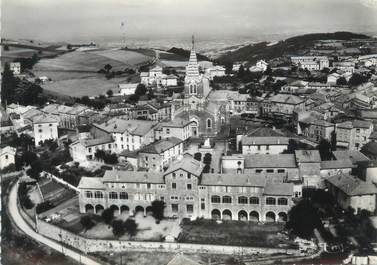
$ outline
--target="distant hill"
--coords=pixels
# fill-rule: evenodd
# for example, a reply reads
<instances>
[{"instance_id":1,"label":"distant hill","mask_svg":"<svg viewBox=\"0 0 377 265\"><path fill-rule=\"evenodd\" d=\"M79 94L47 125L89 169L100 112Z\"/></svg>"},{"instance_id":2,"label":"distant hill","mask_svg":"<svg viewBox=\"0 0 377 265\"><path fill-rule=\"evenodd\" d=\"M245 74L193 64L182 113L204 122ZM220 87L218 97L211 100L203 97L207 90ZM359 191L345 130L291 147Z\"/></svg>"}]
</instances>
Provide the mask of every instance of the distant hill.
<instances>
[{"instance_id":1,"label":"distant hill","mask_svg":"<svg viewBox=\"0 0 377 265\"><path fill-rule=\"evenodd\" d=\"M302 35L289 38L283 41L282 41L270 46L268 42L261 42L253 45L249 45L241 48L237 50L227 53L221 56L217 59L220 63L242 61L248 61L254 63L260 59L265 59L267 60L282 56L287 54L298 53L313 46L314 42L321 40L340 40L363 39L367 39L371 37L361 34L357 34L349 32L337 32L333 33L319 33Z\"/></svg>"},{"instance_id":2,"label":"distant hill","mask_svg":"<svg viewBox=\"0 0 377 265\"><path fill-rule=\"evenodd\" d=\"M188 60L190 56L190 50L186 50L181 48L172 47L174 48L169 49L167 52L175 54L181 57L182 57L182 59ZM197 53L197 59L201 61L212 61L209 58L203 55Z\"/></svg>"}]
</instances>

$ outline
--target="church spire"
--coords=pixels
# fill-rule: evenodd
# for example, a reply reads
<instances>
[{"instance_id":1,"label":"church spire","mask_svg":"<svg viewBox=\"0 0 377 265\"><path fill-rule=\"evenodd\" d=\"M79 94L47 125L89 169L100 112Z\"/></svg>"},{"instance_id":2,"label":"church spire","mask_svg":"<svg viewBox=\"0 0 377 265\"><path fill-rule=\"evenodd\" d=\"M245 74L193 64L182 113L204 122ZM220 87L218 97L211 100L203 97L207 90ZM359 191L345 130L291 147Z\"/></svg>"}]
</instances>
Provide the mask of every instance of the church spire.
<instances>
[{"instance_id":1,"label":"church spire","mask_svg":"<svg viewBox=\"0 0 377 265\"><path fill-rule=\"evenodd\" d=\"M192 50L194 50L194 48L195 40L194 35L192 35Z\"/></svg>"}]
</instances>

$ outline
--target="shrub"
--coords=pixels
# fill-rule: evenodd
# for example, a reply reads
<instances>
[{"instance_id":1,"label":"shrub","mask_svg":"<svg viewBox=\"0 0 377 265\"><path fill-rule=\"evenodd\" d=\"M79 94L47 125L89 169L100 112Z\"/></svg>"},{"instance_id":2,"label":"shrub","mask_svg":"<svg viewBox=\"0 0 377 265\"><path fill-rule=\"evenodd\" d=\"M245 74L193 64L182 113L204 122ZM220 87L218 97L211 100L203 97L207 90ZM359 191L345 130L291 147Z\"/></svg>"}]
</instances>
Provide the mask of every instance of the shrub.
<instances>
[{"instance_id":1,"label":"shrub","mask_svg":"<svg viewBox=\"0 0 377 265\"><path fill-rule=\"evenodd\" d=\"M112 231L114 235L115 236L119 238L120 237L124 235L126 231L125 228L124 224L122 220L114 220L112 223Z\"/></svg>"},{"instance_id":2,"label":"shrub","mask_svg":"<svg viewBox=\"0 0 377 265\"><path fill-rule=\"evenodd\" d=\"M138 226L135 221L136 220L131 219L127 219L124 224L124 227L127 233L132 237L136 235L137 233L137 226Z\"/></svg>"},{"instance_id":3,"label":"shrub","mask_svg":"<svg viewBox=\"0 0 377 265\"><path fill-rule=\"evenodd\" d=\"M45 201L41 203L36 206L36 213L39 214L49 210L55 207L51 202L47 200L48 201Z\"/></svg>"},{"instance_id":4,"label":"shrub","mask_svg":"<svg viewBox=\"0 0 377 265\"><path fill-rule=\"evenodd\" d=\"M95 224L91 217L88 215L84 215L86 216L82 216L80 220L81 225L86 229L84 230L88 230L92 228Z\"/></svg>"}]
</instances>

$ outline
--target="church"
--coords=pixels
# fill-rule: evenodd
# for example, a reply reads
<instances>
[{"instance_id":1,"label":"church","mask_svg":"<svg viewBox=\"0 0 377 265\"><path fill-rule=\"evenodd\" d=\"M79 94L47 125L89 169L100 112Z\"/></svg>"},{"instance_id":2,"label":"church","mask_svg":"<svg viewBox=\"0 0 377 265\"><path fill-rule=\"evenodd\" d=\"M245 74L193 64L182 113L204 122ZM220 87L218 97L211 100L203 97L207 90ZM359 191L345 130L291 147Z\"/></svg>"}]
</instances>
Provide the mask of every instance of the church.
<instances>
[{"instance_id":1,"label":"church","mask_svg":"<svg viewBox=\"0 0 377 265\"><path fill-rule=\"evenodd\" d=\"M192 125L191 128L193 137L213 137L220 132L222 125L226 124L229 118L226 110L226 106L209 101L208 96L211 90L209 77L201 73L199 67L195 50L195 46L194 35L192 38L192 46L189 61L186 67L186 73L184 83L184 91L182 97L173 100L172 109L172 120L179 118L192 121Z\"/></svg>"}]
</instances>

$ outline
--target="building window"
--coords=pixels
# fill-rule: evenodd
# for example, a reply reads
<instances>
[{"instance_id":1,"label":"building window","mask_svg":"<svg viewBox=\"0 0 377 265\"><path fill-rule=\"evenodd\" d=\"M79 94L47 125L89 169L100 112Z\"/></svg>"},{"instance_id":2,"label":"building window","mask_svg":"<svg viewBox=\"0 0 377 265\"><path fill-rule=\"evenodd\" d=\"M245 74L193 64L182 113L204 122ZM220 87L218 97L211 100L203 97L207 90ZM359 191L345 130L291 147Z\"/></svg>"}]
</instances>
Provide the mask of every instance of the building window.
<instances>
[{"instance_id":1,"label":"building window","mask_svg":"<svg viewBox=\"0 0 377 265\"><path fill-rule=\"evenodd\" d=\"M127 192L120 192L120 199L127 200L128 199L128 195Z\"/></svg>"},{"instance_id":2,"label":"building window","mask_svg":"<svg viewBox=\"0 0 377 265\"><path fill-rule=\"evenodd\" d=\"M211 202L214 203L220 203L220 196L214 195L211 197Z\"/></svg>"},{"instance_id":3,"label":"building window","mask_svg":"<svg viewBox=\"0 0 377 265\"><path fill-rule=\"evenodd\" d=\"M280 173L285 173L285 169L278 169L277 172Z\"/></svg>"},{"instance_id":4,"label":"building window","mask_svg":"<svg viewBox=\"0 0 377 265\"><path fill-rule=\"evenodd\" d=\"M170 129L168 127L166 130L166 134L170 134Z\"/></svg>"},{"instance_id":5,"label":"building window","mask_svg":"<svg viewBox=\"0 0 377 265\"><path fill-rule=\"evenodd\" d=\"M187 179L191 179L191 173L188 173L187 175Z\"/></svg>"},{"instance_id":6,"label":"building window","mask_svg":"<svg viewBox=\"0 0 377 265\"><path fill-rule=\"evenodd\" d=\"M193 213L193 205L192 204L188 204L186 205L187 213Z\"/></svg>"},{"instance_id":7,"label":"building window","mask_svg":"<svg viewBox=\"0 0 377 265\"><path fill-rule=\"evenodd\" d=\"M176 177L176 173L172 173L172 177L175 178Z\"/></svg>"},{"instance_id":8,"label":"building window","mask_svg":"<svg viewBox=\"0 0 377 265\"><path fill-rule=\"evenodd\" d=\"M261 150L261 146L259 144L257 147L258 152L259 151Z\"/></svg>"},{"instance_id":9,"label":"building window","mask_svg":"<svg viewBox=\"0 0 377 265\"><path fill-rule=\"evenodd\" d=\"M240 196L239 198L238 196L238 203L241 204L247 204L248 202L248 198L244 196Z\"/></svg>"},{"instance_id":10,"label":"building window","mask_svg":"<svg viewBox=\"0 0 377 265\"><path fill-rule=\"evenodd\" d=\"M191 190L192 188L192 184L187 184L187 190Z\"/></svg>"},{"instance_id":11,"label":"building window","mask_svg":"<svg viewBox=\"0 0 377 265\"><path fill-rule=\"evenodd\" d=\"M228 196L223 196L222 201L222 203L232 203L232 197Z\"/></svg>"},{"instance_id":12,"label":"building window","mask_svg":"<svg viewBox=\"0 0 377 265\"><path fill-rule=\"evenodd\" d=\"M178 212L179 207L178 204L173 204L171 205L172 209L172 212Z\"/></svg>"},{"instance_id":13,"label":"building window","mask_svg":"<svg viewBox=\"0 0 377 265\"><path fill-rule=\"evenodd\" d=\"M100 191L96 191L95 194L95 198L99 198L102 199L103 197L103 193Z\"/></svg>"},{"instance_id":14,"label":"building window","mask_svg":"<svg viewBox=\"0 0 377 265\"><path fill-rule=\"evenodd\" d=\"M261 169L256 169L255 172L258 173L258 174L263 172L263 170Z\"/></svg>"},{"instance_id":15,"label":"building window","mask_svg":"<svg viewBox=\"0 0 377 265\"><path fill-rule=\"evenodd\" d=\"M109 195L109 199L118 199L118 193L116 192L110 192Z\"/></svg>"},{"instance_id":16,"label":"building window","mask_svg":"<svg viewBox=\"0 0 377 265\"><path fill-rule=\"evenodd\" d=\"M205 210L205 203L201 203L201 210Z\"/></svg>"},{"instance_id":17,"label":"building window","mask_svg":"<svg viewBox=\"0 0 377 265\"><path fill-rule=\"evenodd\" d=\"M259 204L259 198L257 197L250 197L250 201L249 199L250 203L251 204Z\"/></svg>"},{"instance_id":18,"label":"building window","mask_svg":"<svg viewBox=\"0 0 377 265\"><path fill-rule=\"evenodd\" d=\"M86 198L93 198L93 193L91 191L87 191L85 192Z\"/></svg>"},{"instance_id":19,"label":"building window","mask_svg":"<svg viewBox=\"0 0 377 265\"><path fill-rule=\"evenodd\" d=\"M172 189L176 189L176 183L172 183Z\"/></svg>"},{"instance_id":20,"label":"building window","mask_svg":"<svg viewBox=\"0 0 377 265\"><path fill-rule=\"evenodd\" d=\"M42 133L42 129L39 129L38 132L41 133Z\"/></svg>"},{"instance_id":21,"label":"building window","mask_svg":"<svg viewBox=\"0 0 377 265\"><path fill-rule=\"evenodd\" d=\"M278 201L278 205L288 205L288 200L285 198L279 198Z\"/></svg>"},{"instance_id":22,"label":"building window","mask_svg":"<svg viewBox=\"0 0 377 265\"><path fill-rule=\"evenodd\" d=\"M266 204L269 205L276 205L276 199L271 197L267 197L266 200Z\"/></svg>"},{"instance_id":23,"label":"building window","mask_svg":"<svg viewBox=\"0 0 377 265\"><path fill-rule=\"evenodd\" d=\"M149 182L147 185L147 189L151 189L151 184Z\"/></svg>"},{"instance_id":24,"label":"building window","mask_svg":"<svg viewBox=\"0 0 377 265\"><path fill-rule=\"evenodd\" d=\"M5 159L8 159L8 155L5 155Z\"/></svg>"},{"instance_id":25,"label":"building window","mask_svg":"<svg viewBox=\"0 0 377 265\"><path fill-rule=\"evenodd\" d=\"M274 170L272 169L267 169L266 172L269 173L274 173Z\"/></svg>"},{"instance_id":26,"label":"building window","mask_svg":"<svg viewBox=\"0 0 377 265\"><path fill-rule=\"evenodd\" d=\"M211 119L207 119L207 128L212 128L212 120Z\"/></svg>"},{"instance_id":27,"label":"building window","mask_svg":"<svg viewBox=\"0 0 377 265\"><path fill-rule=\"evenodd\" d=\"M266 145L266 150L269 150L269 145Z\"/></svg>"}]
</instances>

